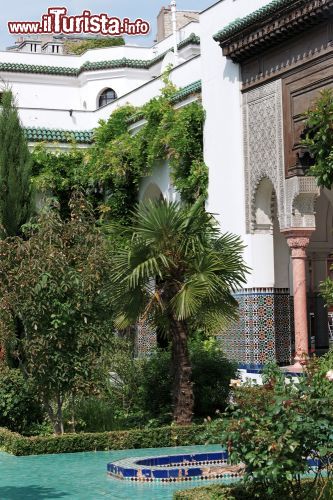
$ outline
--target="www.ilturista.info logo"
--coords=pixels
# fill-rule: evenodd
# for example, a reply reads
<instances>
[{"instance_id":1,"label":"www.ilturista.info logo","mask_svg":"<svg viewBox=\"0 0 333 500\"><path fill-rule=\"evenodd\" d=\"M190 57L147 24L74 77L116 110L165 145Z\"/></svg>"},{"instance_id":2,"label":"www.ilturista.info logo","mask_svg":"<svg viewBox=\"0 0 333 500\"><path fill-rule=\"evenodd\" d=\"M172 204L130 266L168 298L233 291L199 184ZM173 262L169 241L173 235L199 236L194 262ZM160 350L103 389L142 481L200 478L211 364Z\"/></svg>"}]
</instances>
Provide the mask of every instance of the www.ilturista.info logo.
<instances>
[{"instance_id":1,"label":"www.ilturista.info logo","mask_svg":"<svg viewBox=\"0 0 333 500\"><path fill-rule=\"evenodd\" d=\"M92 15L91 11L85 9L80 16L71 16L67 15L67 8L63 7L49 7L47 14L42 15L41 21L21 22L8 21L8 29L11 34L97 34L110 36L133 35L147 35L150 30L150 24L140 18L132 21L128 18L120 19L116 17L110 17L107 13L102 13L98 15Z\"/></svg>"}]
</instances>

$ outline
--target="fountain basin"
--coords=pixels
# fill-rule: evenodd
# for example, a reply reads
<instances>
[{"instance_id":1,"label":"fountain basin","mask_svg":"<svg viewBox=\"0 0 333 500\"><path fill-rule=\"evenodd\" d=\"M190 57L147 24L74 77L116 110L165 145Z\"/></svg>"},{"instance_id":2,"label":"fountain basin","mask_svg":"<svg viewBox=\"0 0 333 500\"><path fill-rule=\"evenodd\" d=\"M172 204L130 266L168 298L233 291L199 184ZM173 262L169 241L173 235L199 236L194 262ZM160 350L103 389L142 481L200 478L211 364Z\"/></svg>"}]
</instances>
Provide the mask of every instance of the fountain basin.
<instances>
[{"instance_id":1,"label":"fountain basin","mask_svg":"<svg viewBox=\"0 0 333 500\"><path fill-rule=\"evenodd\" d=\"M168 455L159 457L135 458L129 458L110 462L107 466L107 470L109 475L119 479L141 482L152 482L156 481L164 483L184 481L222 479L238 479L244 474L244 465L231 466L227 464L228 454L225 450L220 452L201 453Z\"/></svg>"}]
</instances>

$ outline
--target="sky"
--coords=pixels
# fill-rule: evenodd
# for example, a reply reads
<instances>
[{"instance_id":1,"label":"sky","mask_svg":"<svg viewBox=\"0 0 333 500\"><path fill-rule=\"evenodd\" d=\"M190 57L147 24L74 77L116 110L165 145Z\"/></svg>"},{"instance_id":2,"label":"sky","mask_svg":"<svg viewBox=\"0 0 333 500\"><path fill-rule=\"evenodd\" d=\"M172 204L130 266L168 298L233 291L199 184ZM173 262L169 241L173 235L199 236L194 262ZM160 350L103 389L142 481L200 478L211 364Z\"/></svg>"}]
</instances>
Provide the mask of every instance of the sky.
<instances>
[{"instance_id":1,"label":"sky","mask_svg":"<svg viewBox=\"0 0 333 500\"><path fill-rule=\"evenodd\" d=\"M49 0L35 0L33 1L21 0L10 1L6 0L2 0L0 14L0 50L4 50L8 46L14 44L15 38L8 33L7 24L8 21L39 21L42 15L46 13L49 7L67 7L68 11L70 15L80 15L84 9L88 9L94 14L98 14L104 12L110 15L121 18L127 17L131 19L141 18L151 23L151 31L148 36L140 37L131 37L132 43L143 45L151 45L156 35L156 18L158 13L162 6L168 6L170 0L144 0L140 1L134 0ZM189 10L203 10L216 2L216 0L177 0L177 8Z\"/></svg>"}]
</instances>

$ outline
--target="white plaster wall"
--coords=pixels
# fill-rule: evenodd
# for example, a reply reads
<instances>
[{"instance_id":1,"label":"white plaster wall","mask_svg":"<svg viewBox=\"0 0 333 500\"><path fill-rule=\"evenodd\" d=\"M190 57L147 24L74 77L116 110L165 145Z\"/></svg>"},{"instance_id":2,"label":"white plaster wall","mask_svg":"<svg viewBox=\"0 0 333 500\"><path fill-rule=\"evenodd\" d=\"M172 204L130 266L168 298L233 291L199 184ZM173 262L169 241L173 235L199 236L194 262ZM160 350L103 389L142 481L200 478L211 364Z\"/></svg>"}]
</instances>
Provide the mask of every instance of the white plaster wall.
<instances>
[{"instance_id":1,"label":"white plaster wall","mask_svg":"<svg viewBox=\"0 0 333 500\"><path fill-rule=\"evenodd\" d=\"M272 288L275 284L274 261L274 240L272 234L255 234L251 236L251 240L248 244L246 255L247 262L251 269L251 273L248 278L247 286L250 288L255 288L259 287Z\"/></svg>"},{"instance_id":2,"label":"white plaster wall","mask_svg":"<svg viewBox=\"0 0 333 500\"><path fill-rule=\"evenodd\" d=\"M99 119L107 119L114 109L123 105L129 103L135 106L141 106L155 96L159 94L164 85L161 79L157 78L142 86L135 91L117 100L116 102L98 110L94 114L93 120L97 126L97 124ZM183 87L201 78L201 67L200 58L196 57L191 60L186 62L181 65L176 67L170 74L170 78L177 87Z\"/></svg>"},{"instance_id":3,"label":"white plaster wall","mask_svg":"<svg viewBox=\"0 0 333 500\"><path fill-rule=\"evenodd\" d=\"M145 70L137 70L129 68L122 68L109 70L88 72L77 78L57 76L7 73L2 73L3 82L13 90L19 107L25 108L48 109L62 109L85 110L95 111L97 106L97 99L102 90L109 87L113 88L116 92L118 97L122 96L148 82L152 79L150 73Z\"/></svg>"},{"instance_id":4,"label":"white plaster wall","mask_svg":"<svg viewBox=\"0 0 333 500\"><path fill-rule=\"evenodd\" d=\"M198 22L191 22L183 27L178 33L177 37L178 43L186 39L193 33L200 35L200 26ZM153 51L155 55L161 54L173 47L173 36L169 36L163 40L153 46Z\"/></svg>"},{"instance_id":5,"label":"white plaster wall","mask_svg":"<svg viewBox=\"0 0 333 500\"><path fill-rule=\"evenodd\" d=\"M115 91L118 97L120 97L148 82L151 80L150 73L146 70L125 69L117 69L113 70L88 72L80 77L80 91L79 95L80 103L80 109L87 109L93 111L97 110L97 99L103 89L110 87Z\"/></svg>"},{"instance_id":6,"label":"white plaster wall","mask_svg":"<svg viewBox=\"0 0 333 500\"><path fill-rule=\"evenodd\" d=\"M20 116L24 126L84 130L93 128L97 125L100 118L107 119L113 110L129 102L136 106L140 106L159 93L163 83L156 77L160 76L160 64L150 70L144 70L128 68L111 69L102 71L92 71L83 73L77 78L71 77L24 73L17 73L1 72L1 77L6 85L12 88L17 100ZM153 57L152 48L123 47L105 49L96 49L89 51L81 56L60 56L41 54L27 54L8 52L1 52L0 58L2 62L10 62L70 67L79 67L87 60L104 60L123 57L134 58ZM178 66L171 74L171 79L179 88L201 78L200 58L196 57ZM115 103L104 107L100 110L96 110L98 95L107 87L112 87L120 98ZM74 110L73 115L69 116L69 110Z\"/></svg>"},{"instance_id":7,"label":"white plaster wall","mask_svg":"<svg viewBox=\"0 0 333 500\"><path fill-rule=\"evenodd\" d=\"M39 109L19 108L19 113L22 124L25 127L38 127L55 129L74 130L90 130L96 126L96 122L94 119L94 115L92 112L74 111L71 117L68 109L49 110L45 109Z\"/></svg>"},{"instance_id":8,"label":"white plaster wall","mask_svg":"<svg viewBox=\"0 0 333 500\"><path fill-rule=\"evenodd\" d=\"M292 291L292 272L290 254L290 250L287 244L287 241L285 237L280 231L280 229L277 218L275 216L274 223L274 271L275 275L274 284L276 288L290 288Z\"/></svg>"},{"instance_id":9,"label":"white plaster wall","mask_svg":"<svg viewBox=\"0 0 333 500\"><path fill-rule=\"evenodd\" d=\"M240 75L239 66L223 56L221 47L213 40L212 36L236 18L240 18L269 3L269 0L223 0L201 14L200 18L201 38L201 53L203 92L203 105L206 111L205 136L204 140L205 160L209 168L209 192L208 209L212 212L217 213L223 230L232 232L241 236L247 246L244 255L249 266L256 270L249 278L248 287L270 287L274 282L274 259L272 238L266 238L261 235L250 236L246 234L245 223L245 199L242 112L242 105L240 87Z\"/></svg>"},{"instance_id":10,"label":"white plaster wall","mask_svg":"<svg viewBox=\"0 0 333 500\"><path fill-rule=\"evenodd\" d=\"M121 97L114 102L97 110L93 107L96 103L97 95L101 88L103 81L95 82L91 81L91 90L89 94L80 88L71 88L65 85L59 86L59 100L53 98L50 103L50 98L46 90L44 94L45 99L47 96L47 105L45 109L42 109L42 102L39 98L40 108L34 108L30 103L31 87L28 93L20 93L20 88L28 89L24 82L25 87L13 86L14 91L18 93L19 111L23 126L28 127L35 127L56 128L72 130L90 130L97 126L100 119L108 119L112 112L116 109L128 103L138 106L142 105L158 94L163 86L161 79L157 78L150 81L133 91ZM182 87L201 78L201 72L200 58L197 57L180 65L171 72L171 78L177 87ZM83 110L83 103L86 99L87 106L87 110ZM53 105L55 109L49 110L46 108ZM74 110L71 117L69 113L70 108ZM72 105L74 101L79 105L76 107ZM113 88L117 91L117 87L113 84ZM127 80L124 76L122 80ZM106 82L111 82L111 79Z\"/></svg>"},{"instance_id":11,"label":"white plaster wall","mask_svg":"<svg viewBox=\"0 0 333 500\"><path fill-rule=\"evenodd\" d=\"M50 82L49 75L40 75L36 82L30 75L24 79L22 74L17 75L12 73L6 73L1 77L12 90L16 98L17 104L21 108L58 109L82 109L80 97L80 91L78 81L75 79L67 77L58 77L54 82Z\"/></svg>"}]
</instances>

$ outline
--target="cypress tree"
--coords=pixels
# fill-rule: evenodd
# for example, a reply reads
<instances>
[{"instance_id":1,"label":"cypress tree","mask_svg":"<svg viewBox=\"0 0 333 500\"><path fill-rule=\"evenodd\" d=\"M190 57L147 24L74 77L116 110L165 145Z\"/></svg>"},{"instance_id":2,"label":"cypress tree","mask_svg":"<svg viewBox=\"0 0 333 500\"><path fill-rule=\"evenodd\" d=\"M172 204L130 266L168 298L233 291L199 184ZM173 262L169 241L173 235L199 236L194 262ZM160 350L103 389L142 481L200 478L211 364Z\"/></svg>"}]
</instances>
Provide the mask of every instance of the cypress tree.
<instances>
[{"instance_id":1,"label":"cypress tree","mask_svg":"<svg viewBox=\"0 0 333 500\"><path fill-rule=\"evenodd\" d=\"M21 226L28 221L32 208L32 192L30 179L31 171L31 157L18 114L13 95L9 89L2 92L1 100L0 123L0 220L3 236L15 236L20 234Z\"/></svg>"}]
</instances>

